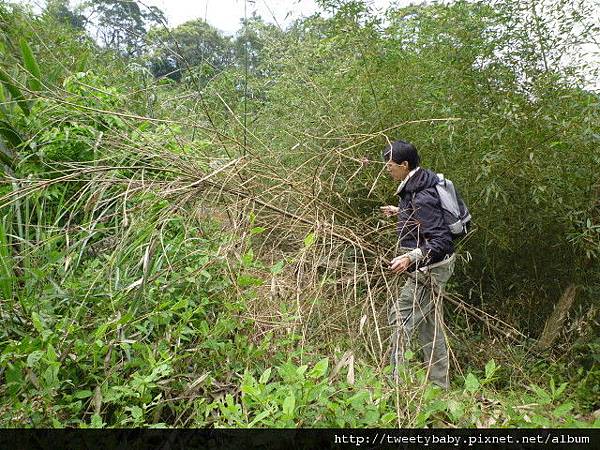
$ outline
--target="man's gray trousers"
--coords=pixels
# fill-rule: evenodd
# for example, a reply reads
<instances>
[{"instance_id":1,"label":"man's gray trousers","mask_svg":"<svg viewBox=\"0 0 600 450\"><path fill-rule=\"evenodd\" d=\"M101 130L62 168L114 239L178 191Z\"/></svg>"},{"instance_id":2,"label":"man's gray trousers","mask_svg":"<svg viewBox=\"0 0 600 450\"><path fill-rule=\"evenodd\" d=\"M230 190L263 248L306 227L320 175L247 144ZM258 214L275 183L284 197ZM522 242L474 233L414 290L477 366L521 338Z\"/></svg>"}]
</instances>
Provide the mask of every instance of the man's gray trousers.
<instances>
[{"instance_id":1,"label":"man's gray trousers","mask_svg":"<svg viewBox=\"0 0 600 450\"><path fill-rule=\"evenodd\" d=\"M410 347L413 334L418 331L419 335L419 340L428 372L428 380L447 389L449 385L448 371L449 367L448 350L444 330L442 299L442 292L454 269L455 255L450 258L417 271L412 274L414 278L409 276L402 290L399 298L393 303L388 316L389 324L392 328L392 342L391 363L394 368L394 374L397 375L398 368L404 361L404 354Z\"/></svg>"}]
</instances>

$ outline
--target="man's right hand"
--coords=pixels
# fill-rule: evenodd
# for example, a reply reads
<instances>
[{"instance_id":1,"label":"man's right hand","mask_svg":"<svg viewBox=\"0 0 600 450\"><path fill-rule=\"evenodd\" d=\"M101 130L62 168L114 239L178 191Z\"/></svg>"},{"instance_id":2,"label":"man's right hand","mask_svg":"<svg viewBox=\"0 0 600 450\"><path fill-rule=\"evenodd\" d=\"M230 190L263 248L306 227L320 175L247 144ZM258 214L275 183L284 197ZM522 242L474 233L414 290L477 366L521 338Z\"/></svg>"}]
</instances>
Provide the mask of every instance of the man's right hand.
<instances>
[{"instance_id":1,"label":"man's right hand","mask_svg":"<svg viewBox=\"0 0 600 450\"><path fill-rule=\"evenodd\" d=\"M395 206L389 205L384 206L380 207L380 211L387 217L390 217L398 214L399 208Z\"/></svg>"}]
</instances>

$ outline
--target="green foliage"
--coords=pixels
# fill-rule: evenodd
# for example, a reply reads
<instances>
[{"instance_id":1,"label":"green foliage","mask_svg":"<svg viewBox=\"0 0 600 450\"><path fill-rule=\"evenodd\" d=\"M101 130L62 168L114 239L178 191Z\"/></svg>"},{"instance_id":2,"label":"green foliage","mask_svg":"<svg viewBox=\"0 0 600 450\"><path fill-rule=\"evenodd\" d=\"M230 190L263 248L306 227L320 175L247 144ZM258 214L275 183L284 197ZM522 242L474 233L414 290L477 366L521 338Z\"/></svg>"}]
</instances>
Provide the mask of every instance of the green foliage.
<instances>
[{"instance_id":1,"label":"green foliage","mask_svg":"<svg viewBox=\"0 0 600 450\"><path fill-rule=\"evenodd\" d=\"M464 244L474 259L458 285L467 293L479 291L490 307L537 332L563 283L588 283L579 311L586 311L599 286L594 266L600 246L594 170L598 162L598 100L583 82L584 67L564 68L559 57L568 47L576 11L557 17L519 10L519 2L459 2L388 9L385 22L361 2L321 1L332 16L314 15L283 32L252 16L233 40L198 19L170 30L146 28L162 19L132 2L87 2L84 8L96 9L104 45L141 59L126 59L100 48L81 32L84 18L61 1L51 1L44 15L37 17L0 5L2 31L0 153L5 175L0 191L0 341L0 424L8 426L61 427L198 426L237 427L493 427L561 427L598 426L590 412L598 408L598 343L584 335L567 354L577 356L571 364L520 359L518 371L496 356L472 363L472 354L456 354L466 369L447 392L428 384L416 354L406 354L408 363L398 385L385 368L360 303L369 294L374 317L385 299L371 296L368 287L349 278L344 263L357 264L358 249L342 254L340 279L327 265L324 276L310 256L331 238L321 221L331 213L352 239L356 236L375 249L393 248L394 234L375 222L372 205L385 203L393 189L381 182L381 165L374 164L387 137L414 140L429 165L453 178L472 208L479 229L476 240ZM254 191L279 204L295 219L303 208L329 207L314 226L275 227L257 201L252 212L226 210L220 200ZM262 173L240 163L229 175L219 171L239 155L264 163ZM264 248L282 235L293 235L294 251L274 245L270 255ZM468 336L468 350L490 344L486 337ZM309 297L303 283L334 287ZM352 299L337 295L340 284L355 284ZM182 77L183 83L155 82L145 62L155 76ZM340 348L350 348L351 359L339 359ZM582 321L571 324L571 330L589 329ZM143 56L142 35L151 43ZM272 190L282 179L286 192Z\"/></svg>"},{"instance_id":2,"label":"green foliage","mask_svg":"<svg viewBox=\"0 0 600 450\"><path fill-rule=\"evenodd\" d=\"M19 106L25 115L29 115L30 111L30 107L23 94L19 87L15 84L12 77L0 66L0 80L4 85L12 97L12 98Z\"/></svg>"},{"instance_id":3,"label":"green foliage","mask_svg":"<svg viewBox=\"0 0 600 450\"><path fill-rule=\"evenodd\" d=\"M27 41L22 37L19 42L21 49L24 65L30 75L28 79L28 85L30 89L34 91L38 91L42 90L41 78L41 74L40 69L33 53Z\"/></svg>"},{"instance_id":4,"label":"green foliage","mask_svg":"<svg viewBox=\"0 0 600 450\"><path fill-rule=\"evenodd\" d=\"M136 2L117 0L87 0L82 6L86 16L95 18L87 21L86 25L93 27L97 37L105 47L116 50L127 56L138 56L142 51L145 36L149 27L166 23L165 17L161 10L154 6L147 7Z\"/></svg>"},{"instance_id":5,"label":"green foliage","mask_svg":"<svg viewBox=\"0 0 600 450\"><path fill-rule=\"evenodd\" d=\"M153 29L148 37L152 50L150 61L153 74L158 77L165 76L178 81L182 79L182 72L186 72L189 80L199 82L203 86L212 78L230 64L232 60L232 54L230 38L225 36L217 29L201 19L189 21L171 30L160 28Z\"/></svg>"}]
</instances>

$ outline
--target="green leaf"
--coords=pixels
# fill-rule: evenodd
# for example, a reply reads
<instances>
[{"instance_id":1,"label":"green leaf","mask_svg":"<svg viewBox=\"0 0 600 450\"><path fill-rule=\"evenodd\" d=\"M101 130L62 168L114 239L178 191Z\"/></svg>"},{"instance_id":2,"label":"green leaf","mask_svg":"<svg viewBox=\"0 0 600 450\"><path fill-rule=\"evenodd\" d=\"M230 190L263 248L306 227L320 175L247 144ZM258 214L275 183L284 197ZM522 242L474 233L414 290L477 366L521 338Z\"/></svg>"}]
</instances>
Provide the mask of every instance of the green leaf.
<instances>
[{"instance_id":1,"label":"green leaf","mask_svg":"<svg viewBox=\"0 0 600 450\"><path fill-rule=\"evenodd\" d=\"M271 375L272 368L268 367L263 373L259 379L259 383L264 384L265 384L268 382Z\"/></svg>"},{"instance_id":2,"label":"green leaf","mask_svg":"<svg viewBox=\"0 0 600 450\"><path fill-rule=\"evenodd\" d=\"M93 395L92 391L88 390L81 390L74 393L74 398L79 399L83 399L91 397Z\"/></svg>"},{"instance_id":3,"label":"green leaf","mask_svg":"<svg viewBox=\"0 0 600 450\"><path fill-rule=\"evenodd\" d=\"M46 352L46 356L47 360L51 362L55 362L58 361L58 356L52 344L48 344L48 347Z\"/></svg>"},{"instance_id":4,"label":"green leaf","mask_svg":"<svg viewBox=\"0 0 600 450\"><path fill-rule=\"evenodd\" d=\"M492 359L486 364L485 369L485 378L489 380L494 374L496 372L497 368L494 360Z\"/></svg>"},{"instance_id":5,"label":"green leaf","mask_svg":"<svg viewBox=\"0 0 600 450\"><path fill-rule=\"evenodd\" d=\"M279 260L276 264L275 263L271 269L271 273L276 275L282 272L284 265L285 264L283 260Z\"/></svg>"},{"instance_id":6,"label":"green leaf","mask_svg":"<svg viewBox=\"0 0 600 450\"><path fill-rule=\"evenodd\" d=\"M298 376L302 377L308 368L308 365L301 365L295 370L295 374Z\"/></svg>"},{"instance_id":7,"label":"green leaf","mask_svg":"<svg viewBox=\"0 0 600 450\"><path fill-rule=\"evenodd\" d=\"M260 396L261 392L260 388L259 388L253 384L254 380L253 380L246 383L242 384L241 388L242 392L249 395L253 397L257 397Z\"/></svg>"},{"instance_id":8,"label":"green leaf","mask_svg":"<svg viewBox=\"0 0 600 450\"><path fill-rule=\"evenodd\" d=\"M553 396L555 400L559 398L565 390L568 384L567 382L563 382L558 388L553 395Z\"/></svg>"},{"instance_id":9,"label":"green leaf","mask_svg":"<svg viewBox=\"0 0 600 450\"><path fill-rule=\"evenodd\" d=\"M31 353L27 356L27 366L31 368L35 367L38 361L44 356L45 352L44 352L40 350L36 350Z\"/></svg>"},{"instance_id":10,"label":"green leaf","mask_svg":"<svg viewBox=\"0 0 600 450\"><path fill-rule=\"evenodd\" d=\"M266 230L266 228L258 226L253 228L250 231L251 235L254 235L262 233Z\"/></svg>"},{"instance_id":11,"label":"green leaf","mask_svg":"<svg viewBox=\"0 0 600 450\"><path fill-rule=\"evenodd\" d=\"M368 409L364 415L364 419L367 425L372 426L376 426L378 421L380 417L380 412L376 409Z\"/></svg>"},{"instance_id":12,"label":"green leaf","mask_svg":"<svg viewBox=\"0 0 600 450\"><path fill-rule=\"evenodd\" d=\"M326 374L328 367L328 358L323 358L325 359L320 360L309 373L308 376L311 378L318 378L322 377Z\"/></svg>"},{"instance_id":13,"label":"green leaf","mask_svg":"<svg viewBox=\"0 0 600 450\"><path fill-rule=\"evenodd\" d=\"M381 425L384 425L389 427L392 423L396 421L398 415L394 412L388 412L382 416L381 419Z\"/></svg>"},{"instance_id":14,"label":"green leaf","mask_svg":"<svg viewBox=\"0 0 600 450\"><path fill-rule=\"evenodd\" d=\"M32 51L26 40L22 37L20 40L20 45L23 58L24 66L30 74L32 76L28 78L28 85L32 91L42 91L41 77L41 73L39 67Z\"/></svg>"},{"instance_id":15,"label":"green leaf","mask_svg":"<svg viewBox=\"0 0 600 450\"><path fill-rule=\"evenodd\" d=\"M264 282L263 280L247 275L240 275L237 280L237 284L241 287L259 286L263 284Z\"/></svg>"},{"instance_id":16,"label":"green leaf","mask_svg":"<svg viewBox=\"0 0 600 450\"><path fill-rule=\"evenodd\" d=\"M105 425L104 424L100 415L98 414L94 414L91 419L91 420L90 424L91 428L101 428Z\"/></svg>"},{"instance_id":17,"label":"green leaf","mask_svg":"<svg viewBox=\"0 0 600 450\"><path fill-rule=\"evenodd\" d=\"M284 399L283 404L283 414L289 418L293 418L294 414L296 400L294 395L295 394L291 393Z\"/></svg>"},{"instance_id":18,"label":"green leaf","mask_svg":"<svg viewBox=\"0 0 600 450\"><path fill-rule=\"evenodd\" d=\"M16 101L19 106L22 110L24 114L28 116L30 113L30 109L28 103L22 93L20 89L13 83L11 78L5 70L0 66L0 81L5 85L9 92L13 100Z\"/></svg>"},{"instance_id":19,"label":"green leaf","mask_svg":"<svg viewBox=\"0 0 600 450\"><path fill-rule=\"evenodd\" d=\"M11 146L15 148L20 146L23 142L23 138L21 136L11 124L5 121L0 121L0 133L6 140Z\"/></svg>"},{"instance_id":20,"label":"green leaf","mask_svg":"<svg viewBox=\"0 0 600 450\"><path fill-rule=\"evenodd\" d=\"M22 371L20 366L13 365L9 363L5 375L5 384L8 388L8 393L11 395L16 395L24 381Z\"/></svg>"},{"instance_id":21,"label":"green leaf","mask_svg":"<svg viewBox=\"0 0 600 450\"><path fill-rule=\"evenodd\" d=\"M536 385L532 384L530 386L537 396L540 404L548 404L552 402L552 399L549 393L548 393L543 389L539 387Z\"/></svg>"},{"instance_id":22,"label":"green leaf","mask_svg":"<svg viewBox=\"0 0 600 450\"><path fill-rule=\"evenodd\" d=\"M252 265L254 258L254 254L252 249L249 249L241 258L242 265L245 267L249 267Z\"/></svg>"},{"instance_id":23,"label":"green leaf","mask_svg":"<svg viewBox=\"0 0 600 450\"><path fill-rule=\"evenodd\" d=\"M369 392L363 390L355 394L348 399L349 404L355 409L364 409L365 404L369 398Z\"/></svg>"},{"instance_id":24,"label":"green leaf","mask_svg":"<svg viewBox=\"0 0 600 450\"><path fill-rule=\"evenodd\" d=\"M315 239L315 234L311 232L304 238L304 247L307 248L311 247L314 243L316 238Z\"/></svg>"},{"instance_id":25,"label":"green leaf","mask_svg":"<svg viewBox=\"0 0 600 450\"><path fill-rule=\"evenodd\" d=\"M143 410L138 406L134 406L130 408L131 414L135 421L139 421L142 420L143 416Z\"/></svg>"},{"instance_id":26,"label":"green leaf","mask_svg":"<svg viewBox=\"0 0 600 450\"><path fill-rule=\"evenodd\" d=\"M479 381L475 375L471 373L469 373L465 379L465 387L468 392L473 393L477 391L479 389L480 385Z\"/></svg>"},{"instance_id":27,"label":"green leaf","mask_svg":"<svg viewBox=\"0 0 600 450\"><path fill-rule=\"evenodd\" d=\"M248 426L251 428L255 427L255 425L271 414L271 411L270 410L267 410L263 411L256 416Z\"/></svg>"},{"instance_id":28,"label":"green leaf","mask_svg":"<svg viewBox=\"0 0 600 450\"><path fill-rule=\"evenodd\" d=\"M170 307L171 312L172 311L175 311L179 309L184 309L188 307L189 302L187 299L183 298L181 299Z\"/></svg>"},{"instance_id":29,"label":"green leaf","mask_svg":"<svg viewBox=\"0 0 600 450\"><path fill-rule=\"evenodd\" d=\"M461 419L464 415L464 407L462 403L454 399L450 399L447 404L448 410L453 421L457 421Z\"/></svg>"},{"instance_id":30,"label":"green leaf","mask_svg":"<svg viewBox=\"0 0 600 450\"><path fill-rule=\"evenodd\" d=\"M42 321L38 313L34 312L32 312L32 317L31 317L34 327L39 333L43 333L45 329L43 325Z\"/></svg>"},{"instance_id":31,"label":"green leaf","mask_svg":"<svg viewBox=\"0 0 600 450\"><path fill-rule=\"evenodd\" d=\"M103 337L110 324L108 323L104 323L99 326L95 333L95 336L98 340L98 338Z\"/></svg>"},{"instance_id":32,"label":"green leaf","mask_svg":"<svg viewBox=\"0 0 600 450\"><path fill-rule=\"evenodd\" d=\"M570 402L565 403L559 406L553 411L553 415L558 417L562 417L563 416L573 409L574 405Z\"/></svg>"}]
</instances>

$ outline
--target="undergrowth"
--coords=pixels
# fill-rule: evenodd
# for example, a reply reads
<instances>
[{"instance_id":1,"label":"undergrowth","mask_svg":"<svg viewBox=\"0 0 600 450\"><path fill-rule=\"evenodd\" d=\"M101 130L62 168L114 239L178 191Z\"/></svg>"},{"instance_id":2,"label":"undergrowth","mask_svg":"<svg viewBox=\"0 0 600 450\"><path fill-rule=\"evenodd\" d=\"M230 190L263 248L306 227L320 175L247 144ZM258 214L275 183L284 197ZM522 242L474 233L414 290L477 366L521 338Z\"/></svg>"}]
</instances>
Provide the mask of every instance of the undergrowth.
<instances>
[{"instance_id":1,"label":"undergrowth","mask_svg":"<svg viewBox=\"0 0 600 450\"><path fill-rule=\"evenodd\" d=\"M303 68L291 60L272 57L277 83L260 98L268 106L256 113L258 130L240 129L241 122L232 109L242 103L234 88L230 106L218 92L233 80L217 76L199 93L191 74L180 83L154 79L151 73L52 23L0 5L3 55L0 66L2 184L0 188L0 427L598 427L599 340L592 338L596 309L588 304L571 326L582 338L565 338L565 351L532 351L532 340L510 324L520 311L505 311L500 320L456 295L446 309L453 358L451 387L447 392L429 384L417 353L409 351L399 379L394 379L387 364L390 330L385 325L386 310L401 281L383 270L382 259L393 254L394 228L372 217L373 206L387 197L378 181L382 171L359 153L373 150L388 128L363 130L374 107L342 103L333 108L320 90L287 83L304 78L346 98L345 89L328 89L330 64L312 67L315 57L365 38L374 39L391 59L399 46L376 33L376 23L349 20L358 12L344 9L330 20L307 19L307 34L313 24L325 37L306 36ZM484 230L488 245L481 239L478 268L481 274L506 289L493 298L495 305L518 304L527 289L510 290L522 277L513 274L516 234L507 220L498 231ZM493 148L485 157L474 156L483 177L497 177L490 182L474 180L472 189L486 193L485 205L495 210L506 174L495 166L511 149ZM531 107L525 94L514 107L515 122L504 121L504 102L486 91L497 112L477 124L483 142L491 132L527 136L519 117ZM597 249L595 222L586 218L586 235L578 228L587 200L581 200L572 223L558 224L582 241L578 263L589 264ZM432 16L396 17L390 30L399 40L415 19L434 29L437 14L467 14L461 1L456 8L432 7ZM445 120L429 139L454 138L454 124ZM426 108L414 122L415 127L429 126L434 114ZM543 205L554 199L543 184L534 191ZM541 209L531 220L541 224L551 213ZM540 322L532 295L529 310L536 326ZM566 182L574 199L585 188ZM463 112L484 104L476 94ZM585 118L592 123L596 109L586 103ZM590 97L576 90L569 98L588 102ZM385 67L396 76L398 64L393 58ZM346 117L348 122L329 124L330 117ZM396 57L409 59L423 56L417 51ZM303 129L287 129L307 116ZM412 76L420 79L421 64L414 64ZM540 164L528 148L528 165ZM501 128L483 122L503 118ZM338 108L349 108L357 116L340 114ZM365 89L366 83L352 82L352 89ZM424 42L424 48L434 52L436 43ZM348 19L357 31L345 33ZM313 120L315 104L319 115L320 124ZM590 149L583 163L596 157ZM588 268L581 280L596 274ZM491 214L483 223L499 222ZM538 266L518 260L532 271ZM372 87L360 95L370 99ZM486 84L475 80L469 89ZM430 102L413 102L430 109ZM528 185L519 194L528 197Z\"/></svg>"}]
</instances>

